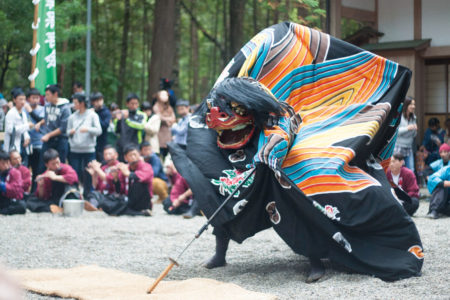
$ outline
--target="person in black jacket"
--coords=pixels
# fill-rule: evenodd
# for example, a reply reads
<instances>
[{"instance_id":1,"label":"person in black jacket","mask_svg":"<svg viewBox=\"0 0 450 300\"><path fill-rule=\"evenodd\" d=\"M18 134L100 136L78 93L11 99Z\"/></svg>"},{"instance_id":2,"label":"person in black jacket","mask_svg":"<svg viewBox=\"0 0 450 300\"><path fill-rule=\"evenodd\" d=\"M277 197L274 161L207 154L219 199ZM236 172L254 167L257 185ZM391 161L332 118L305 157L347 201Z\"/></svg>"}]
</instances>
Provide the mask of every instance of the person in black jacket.
<instances>
[{"instance_id":1,"label":"person in black jacket","mask_svg":"<svg viewBox=\"0 0 450 300\"><path fill-rule=\"evenodd\" d=\"M104 99L102 93L96 92L91 94L90 100L92 105L99 117L102 130L102 134L97 137L96 153L96 157L97 161L103 161L103 150L107 143L107 134L108 136L107 130L110 123L112 117L110 112L108 108L104 104Z\"/></svg>"}]
</instances>

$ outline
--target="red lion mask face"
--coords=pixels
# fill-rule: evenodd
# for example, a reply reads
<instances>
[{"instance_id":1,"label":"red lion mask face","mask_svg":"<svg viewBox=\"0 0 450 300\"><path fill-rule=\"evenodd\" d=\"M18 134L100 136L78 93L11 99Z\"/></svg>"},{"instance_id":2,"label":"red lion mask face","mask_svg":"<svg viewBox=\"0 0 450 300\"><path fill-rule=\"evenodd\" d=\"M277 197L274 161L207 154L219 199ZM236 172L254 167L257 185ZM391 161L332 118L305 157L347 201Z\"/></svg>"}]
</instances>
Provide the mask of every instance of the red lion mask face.
<instances>
[{"instance_id":1,"label":"red lion mask face","mask_svg":"<svg viewBox=\"0 0 450 300\"><path fill-rule=\"evenodd\" d=\"M217 106L213 106L208 102L209 111L206 116L206 123L209 128L216 130L218 134L217 141L218 147L225 149L239 149L245 146L249 142L255 131L254 117L248 113L245 107L235 102L230 103L232 113L231 115L223 111Z\"/></svg>"}]
</instances>

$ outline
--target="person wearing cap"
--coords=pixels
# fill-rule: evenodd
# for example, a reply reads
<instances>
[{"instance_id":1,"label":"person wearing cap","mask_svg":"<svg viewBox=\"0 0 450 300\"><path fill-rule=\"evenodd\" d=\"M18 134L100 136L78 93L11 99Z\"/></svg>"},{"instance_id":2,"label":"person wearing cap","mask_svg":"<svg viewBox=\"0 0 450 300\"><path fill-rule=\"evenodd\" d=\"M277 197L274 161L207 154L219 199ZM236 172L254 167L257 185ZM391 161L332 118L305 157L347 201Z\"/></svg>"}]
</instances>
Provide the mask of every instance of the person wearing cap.
<instances>
[{"instance_id":1,"label":"person wearing cap","mask_svg":"<svg viewBox=\"0 0 450 300\"><path fill-rule=\"evenodd\" d=\"M93 111L86 108L86 98L84 94L77 93L72 96L74 107L76 111L69 117L67 128L70 146L69 161L70 165L74 168L77 173L78 177L83 184L85 197L92 189L92 184L90 175L85 169L90 161L95 160L95 150L97 138L102 132L102 130L98 115Z\"/></svg>"},{"instance_id":2,"label":"person wearing cap","mask_svg":"<svg viewBox=\"0 0 450 300\"><path fill-rule=\"evenodd\" d=\"M442 168L449 165L450 155L450 147L448 144L444 143L439 148L439 154L441 158L441 159L435 161L430 164L430 168L432 169L433 173L436 172Z\"/></svg>"},{"instance_id":3,"label":"person wearing cap","mask_svg":"<svg viewBox=\"0 0 450 300\"><path fill-rule=\"evenodd\" d=\"M181 99L179 99L176 104L177 113L180 117L179 122L172 126L171 130L173 137L173 141L178 144L183 148L186 149L187 137L188 126L190 114L189 111L190 110L189 101Z\"/></svg>"},{"instance_id":4,"label":"person wearing cap","mask_svg":"<svg viewBox=\"0 0 450 300\"><path fill-rule=\"evenodd\" d=\"M419 189L416 178L413 171L408 168L404 166L405 162L404 156L400 153L395 153L391 158L389 167L387 170L386 175L388 180L391 184L391 186L399 188L406 193L407 193L411 201L401 201L403 206L407 213L411 216L416 212L419 206ZM400 196L398 197L403 200Z\"/></svg>"},{"instance_id":5,"label":"person wearing cap","mask_svg":"<svg viewBox=\"0 0 450 300\"><path fill-rule=\"evenodd\" d=\"M439 218L440 214L450 215L450 197L449 193L450 183L450 165L442 168L428 177L427 187L431 195L430 200L429 207L429 211L427 217L434 219Z\"/></svg>"},{"instance_id":6,"label":"person wearing cap","mask_svg":"<svg viewBox=\"0 0 450 300\"><path fill-rule=\"evenodd\" d=\"M96 158L99 162L103 162L103 152L104 148L108 143L107 139L108 137L108 128L110 124L112 117L110 110L104 105L104 99L102 93L98 92L91 93L91 103L93 107L99 118L100 123L102 131L101 135L97 137L96 154Z\"/></svg>"}]
</instances>

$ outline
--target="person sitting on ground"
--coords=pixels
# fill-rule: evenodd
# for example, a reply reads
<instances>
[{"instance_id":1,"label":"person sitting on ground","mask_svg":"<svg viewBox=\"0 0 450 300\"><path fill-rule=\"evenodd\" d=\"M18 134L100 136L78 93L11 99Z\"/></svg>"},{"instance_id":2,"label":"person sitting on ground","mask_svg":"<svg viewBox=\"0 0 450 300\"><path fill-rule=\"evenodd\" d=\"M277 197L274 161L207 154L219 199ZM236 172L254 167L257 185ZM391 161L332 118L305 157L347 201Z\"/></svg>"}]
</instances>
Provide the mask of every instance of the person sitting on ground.
<instances>
[{"instance_id":1,"label":"person sitting on ground","mask_svg":"<svg viewBox=\"0 0 450 300\"><path fill-rule=\"evenodd\" d=\"M444 139L445 131L440 127L440 123L438 119L433 117L429 119L428 124L429 128L427 128L424 135L423 144L428 152L429 154L426 160L426 164L429 165L434 161L439 159L439 147L444 143Z\"/></svg>"},{"instance_id":2,"label":"person sitting on ground","mask_svg":"<svg viewBox=\"0 0 450 300\"><path fill-rule=\"evenodd\" d=\"M0 149L0 214L5 215L21 214L25 214L26 210L26 206L23 200L23 187L22 180L20 172L16 169L11 167L9 154Z\"/></svg>"},{"instance_id":3,"label":"person sitting on ground","mask_svg":"<svg viewBox=\"0 0 450 300\"><path fill-rule=\"evenodd\" d=\"M399 199L401 200L403 206L407 213L411 216L416 212L419 206L419 188L417 184L416 178L413 171L408 168L404 166L405 162L404 157L401 153L395 153L391 158L389 167L386 173L388 180L393 187L399 188L406 193L407 193L410 199L406 199L396 190L395 190Z\"/></svg>"},{"instance_id":4,"label":"person sitting on ground","mask_svg":"<svg viewBox=\"0 0 450 300\"><path fill-rule=\"evenodd\" d=\"M448 144L444 143L439 147L439 154L441 158L435 161L430 164L430 168L432 169L432 173L436 172L440 169L444 167L449 165L450 155L450 147Z\"/></svg>"},{"instance_id":5,"label":"person sitting on ground","mask_svg":"<svg viewBox=\"0 0 450 300\"><path fill-rule=\"evenodd\" d=\"M21 174L23 190L24 192L24 198L26 201L26 199L29 195L31 188L31 173L29 169L23 165L22 164L22 158L18 150L13 150L9 152L10 162L13 168L17 169Z\"/></svg>"},{"instance_id":6,"label":"person sitting on ground","mask_svg":"<svg viewBox=\"0 0 450 300\"><path fill-rule=\"evenodd\" d=\"M186 180L179 174L174 165L173 162L168 162L166 165L167 173L172 183L172 188L169 196L164 200L163 205L164 210L169 214L180 215L186 216L186 218L191 218L196 215L197 215L199 211L198 206L193 200L193 195L192 191L189 187Z\"/></svg>"},{"instance_id":7,"label":"person sitting on ground","mask_svg":"<svg viewBox=\"0 0 450 300\"><path fill-rule=\"evenodd\" d=\"M45 172L36 177L37 185L35 196L31 197L27 200L27 208L33 212L48 212L59 213L63 210L59 207L61 198L69 188L76 188L75 186L78 182L78 176L74 169L69 165L61 163L59 153L53 148L46 150L43 154L43 160L46 168Z\"/></svg>"},{"instance_id":8,"label":"person sitting on ground","mask_svg":"<svg viewBox=\"0 0 450 300\"><path fill-rule=\"evenodd\" d=\"M128 164L122 163L116 164L116 167L120 173L117 174L120 182L119 174L121 173L128 182L125 191L126 195L117 195L117 194L98 197L98 207L108 214L118 216L122 215L139 216L151 216L151 212L152 204L151 205L152 189L153 171L150 165L144 162L142 158L139 154L138 148L134 145L129 145L124 150L124 156ZM98 166L91 166L97 169L98 173ZM117 187L115 187L116 192Z\"/></svg>"},{"instance_id":9,"label":"person sitting on ground","mask_svg":"<svg viewBox=\"0 0 450 300\"><path fill-rule=\"evenodd\" d=\"M92 184L96 191L104 195L122 196L126 196L126 179L122 172L116 167L119 163L118 158L118 154L115 148L110 145L105 145L102 156L104 159L104 164L102 165L97 161L91 161L86 169L92 177ZM99 195L94 193L89 195L87 199L95 208L99 207Z\"/></svg>"},{"instance_id":10,"label":"person sitting on ground","mask_svg":"<svg viewBox=\"0 0 450 300\"><path fill-rule=\"evenodd\" d=\"M171 130L173 137L173 141L179 145L184 149L186 149L187 136L189 119L190 115L189 111L190 107L189 105L189 101L181 99L179 99L176 104L177 113L180 117L180 121L172 126Z\"/></svg>"},{"instance_id":11,"label":"person sitting on ground","mask_svg":"<svg viewBox=\"0 0 450 300\"><path fill-rule=\"evenodd\" d=\"M450 199L449 195L450 181L450 166L442 168L438 171L429 176L427 186L429 191L431 195L430 199L429 210L427 217L434 219L438 219L440 214L450 215Z\"/></svg>"},{"instance_id":12,"label":"person sitting on ground","mask_svg":"<svg viewBox=\"0 0 450 300\"><path fill-rule=\"evenodd\" d=\"M166 199L168 195L168 179L164 171L161 160L157 154L153 152L153 148L151 146L149 142L143 142L140 146L140 153L146 163L150 164L152 167L154 175L153 182L152 187L153 185L153 193L158 196L158 203L162 203Z\"/></svg>"}]
</instances>

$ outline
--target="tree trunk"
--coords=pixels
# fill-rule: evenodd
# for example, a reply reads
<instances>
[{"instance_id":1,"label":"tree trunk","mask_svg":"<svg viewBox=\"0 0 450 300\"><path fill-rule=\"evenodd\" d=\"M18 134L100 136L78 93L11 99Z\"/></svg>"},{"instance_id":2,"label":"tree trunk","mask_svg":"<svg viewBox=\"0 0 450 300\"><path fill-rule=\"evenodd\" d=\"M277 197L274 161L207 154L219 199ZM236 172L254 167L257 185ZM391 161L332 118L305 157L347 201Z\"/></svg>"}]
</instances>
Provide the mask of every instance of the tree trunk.
<instances>
[{"instance_id":1,"label":"tree trunk","mask_svg":"<svg viewBox=\"0 0 450 300\"><path fill-rule=\"evenodd\" d=\"M224 0L222 1L223 7L222 12L223 12L222 16L223 28L224 44L223 42L225 49L225 55L222 57L223 61L223 65L225 65L230 59L232 54L230 52L230 42L229 37L230 25L228 16L227 12L227 8L228 0Z\"/></svg>"},{"instance_id":2,"label":"tree trunk","mask_svg":"<svg viewBox=\"0 0 450 300\"><path fill-rule=\"evenodd\" d=\"M258 0L253 0L253 8L252 6L253 12L252 21L253 29L253 33L255 36L258 32L258 27L257 22L259 18L258 13Z\"/></svg>"},{"instance_id":3,"label":"tree trunk","mask_svg":"<svg viewBox=\"0 0 450 300\"><path fill-rule=\"evenodd\" d=\"M230 34L229 38L230 42L230 52L232 57L241 49L243 42L243 30L246 0L230 0L230 6L229 10L230 18Z\"/></svg>"},{"instance_id":4,"label":"tree trunk","mask_svg":"<svg viewBox=\"0 0 450 300\"><path fill-rule=\"evenodd\" d=\"M13 43L9 42L6 48L4 55L2 55L2 68L0 76L0 91L4 89L4 83L6 75L6 71L7 73L9 66L10 61L11 63L10 54L12 48L12 44Z\"/></svg>"},{"instance_id":5,"label":"tree trunk","mask_svg":"<svg viewBox=\"0 0 450 300\"><path fill-rule=\"evenodd\" d=\"M159 81L161 77L170 78L172 73L175 51L175 29L176 7L176 0L156 0L154 12L154 20L151 53L151 58L149 68L148 91L148 99L151 99L153 94L159 89Z\"/></svg>"},{"instance_id":6,"label":"tree trunk","mask_svg":"<svg viewBox=\"0 0 450 300\"><path fill-rule=\"evenodd\" d=\"M198 83L198 73L199 69L198 58L199 47L198 42L198 34L197 27L194 21L193 22L191 18L190 26L191 50L190 64L191 76L190 75L191 83L191 88L190 99L195 100L197 99ZM195 6L194 2L191 2L191 10L195 15Z\"/></svg>"},{"instance_id":7,"label":"tree trunk","mask_svg":"<svg viewBox=\"0 0 450 300\"><path fill-rule=\"evenodd\" d=\"M142 30L142 62L141 83L141 96L144 97L145 89L145 77L147 68L148 54L148 34L149 30L148 17L148 7L147 0L142 0L143 11ZM150 98L146 100L150 101Z\"/></svg>"},{"instance_id":8,"label":"tree trunk","mask_svg":"<svg viewBox=\"0 0 450 300\"><path fill-rule=\"evenodd\" d=\"M123 102L123 97L124 88L126 77L126 65L127 61L128 43L128 37L130 22L130 0L124 0L124 12L122 38L121 49L121 53L118 82L119 82L117 93L117 102L120 108Z\"/></svg>"}]
</instances>

